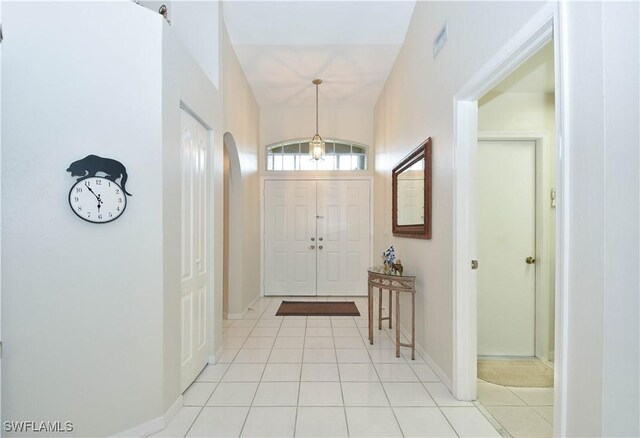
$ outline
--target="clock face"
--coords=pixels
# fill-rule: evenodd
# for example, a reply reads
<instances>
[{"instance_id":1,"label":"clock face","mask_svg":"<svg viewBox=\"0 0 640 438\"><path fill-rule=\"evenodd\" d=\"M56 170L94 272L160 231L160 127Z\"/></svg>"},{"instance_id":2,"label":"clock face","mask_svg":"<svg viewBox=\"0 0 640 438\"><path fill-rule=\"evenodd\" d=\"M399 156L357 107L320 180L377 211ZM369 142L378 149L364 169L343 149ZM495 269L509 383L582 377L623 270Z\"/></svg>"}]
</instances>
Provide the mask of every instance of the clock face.
<instances>
[{"instance_id":1,"label":"clock face","mask_svg":"<svg viewBox=\"0 0 640 438\"><path fill-rule=\"evenodd\" d=\"M110 222L116 219L124 212L127 202L127 198L122 189L118 184L104 177L87 177L76 182L72 187L69 193L69 202L70 206L76 215L85 220L94 223L105 223Z\"/></svg>"}]
</instances>

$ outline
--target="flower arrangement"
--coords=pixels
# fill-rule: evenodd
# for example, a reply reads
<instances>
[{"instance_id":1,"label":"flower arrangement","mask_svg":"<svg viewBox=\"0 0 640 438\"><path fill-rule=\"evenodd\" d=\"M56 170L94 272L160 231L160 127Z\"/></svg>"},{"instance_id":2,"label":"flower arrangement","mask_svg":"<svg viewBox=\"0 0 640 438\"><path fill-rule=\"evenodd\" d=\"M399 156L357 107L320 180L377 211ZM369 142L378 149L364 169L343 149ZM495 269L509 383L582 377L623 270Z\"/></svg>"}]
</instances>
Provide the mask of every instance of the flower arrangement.
<instances>
[{"instance_id":1,"label":"flower arrangement","mask_svg":"<svg viewBox=\"0 0 640 438\"><path fill-rule=\"evenodd\" d=\"M383 252L382 256L384 269L385 273L395 273L401 275L403 274L403 267L401 261L398 259L396 259L395 251L393 245L390 248Z\"/></svg>"},{"instance_id":2,"label":"flower arrangement","mask_svg":"<svg viewBox=\"0 0 640 438\"><path fill-rule=\"evenodd\" d=\"M394 264L396 259L395 252L393 245L391 245L388 249L383 252L382 257L385 268L390 268Z\"/></svg>"}]
</instances>

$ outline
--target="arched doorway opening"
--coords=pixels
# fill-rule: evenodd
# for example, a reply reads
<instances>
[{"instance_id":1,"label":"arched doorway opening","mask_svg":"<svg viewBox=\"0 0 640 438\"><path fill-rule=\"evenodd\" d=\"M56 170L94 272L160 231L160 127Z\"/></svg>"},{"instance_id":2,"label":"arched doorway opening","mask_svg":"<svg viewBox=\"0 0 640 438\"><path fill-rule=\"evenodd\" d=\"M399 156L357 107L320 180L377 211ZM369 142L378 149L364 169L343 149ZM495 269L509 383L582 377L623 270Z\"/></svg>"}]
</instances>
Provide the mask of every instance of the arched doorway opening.
<instances>
[{"instance_id":1,"label":"arched doorway opening","mask_svg":"<svg viewBox=\"0 0 640 438\"><path fill-rule=\"evenodd\" d=\"M225 318L233 319L236 313L241 312L237 309L241 306L240 285L241 276L239 270L242 265L242 232L241 227L234 227L229 225L242 219L242 210L243 200L241 171L238 152L235 140L231 132L226 132L223 138L224 148L224 218L223 267L223 314Z\"/></svg>"}]
</instances>

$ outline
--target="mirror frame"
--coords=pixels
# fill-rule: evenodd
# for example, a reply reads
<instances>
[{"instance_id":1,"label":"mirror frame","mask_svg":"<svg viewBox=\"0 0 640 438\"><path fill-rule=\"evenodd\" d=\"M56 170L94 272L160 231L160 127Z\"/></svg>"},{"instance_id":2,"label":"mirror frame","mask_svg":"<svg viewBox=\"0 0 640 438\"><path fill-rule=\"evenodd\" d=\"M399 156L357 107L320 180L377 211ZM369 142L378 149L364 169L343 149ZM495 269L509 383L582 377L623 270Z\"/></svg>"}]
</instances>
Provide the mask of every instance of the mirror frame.
<instances>
[{"instance_id":1,"label":"mirror frame","mask_svg":"<svg viewBox=\"0 0 640 438\"><path fill-rule=\"evenodd\" d=\"M392 172L392 232L394 237L401 237L427 239L431 239L431 211L432 189L432 142L431 137L429 137L395 166ZM425 211L423 224L407 225L398 225L397 219L397 197L398 175L423 159L425 160L424 171L424 205Z\"/></svg>"}]
</instances>

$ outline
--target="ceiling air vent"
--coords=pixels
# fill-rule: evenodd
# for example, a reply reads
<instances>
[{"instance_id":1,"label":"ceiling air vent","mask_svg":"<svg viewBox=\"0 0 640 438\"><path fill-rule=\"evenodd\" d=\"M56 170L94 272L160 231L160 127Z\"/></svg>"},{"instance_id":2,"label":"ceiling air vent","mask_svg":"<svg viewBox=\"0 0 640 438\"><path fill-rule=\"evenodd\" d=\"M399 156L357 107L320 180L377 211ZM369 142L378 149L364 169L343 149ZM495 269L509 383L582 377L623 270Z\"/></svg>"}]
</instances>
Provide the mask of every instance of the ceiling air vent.
<instances>
[{"instance_id":1,"label":"ceiling air vent","mask_svg":"<svg viewBox=\"0 0 640 438\"><path fill-rule=\"evenodd\" d=\"M434 40L433 45L433 57L435 58L445 44L448 38L448 22L445 22L443 27L438 34Z\"/></svg>"}]
</instances>

